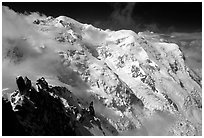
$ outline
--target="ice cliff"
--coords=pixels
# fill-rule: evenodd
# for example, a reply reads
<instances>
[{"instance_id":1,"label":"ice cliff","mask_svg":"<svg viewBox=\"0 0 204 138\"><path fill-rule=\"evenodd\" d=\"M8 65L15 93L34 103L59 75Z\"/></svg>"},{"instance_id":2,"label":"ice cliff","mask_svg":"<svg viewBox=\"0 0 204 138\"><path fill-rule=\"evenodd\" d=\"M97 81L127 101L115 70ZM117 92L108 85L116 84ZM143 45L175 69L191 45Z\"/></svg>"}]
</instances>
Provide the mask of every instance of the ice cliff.
<instances>
[{"instance_id":1,"label":"ice cliff","mask_svg":"<svg viewBox=\"0 0 204 138\"><path fill-rule=\"evenodd\" d=\"M24 130L26 135L202 135L202 80L185 64L185 57L177 44L163 41L159 35L149 32L142 32L136 33L130 30L122 30L116 31L106 30L102 30L91 25L80 23L70 18L63 16L56 18L51 17L33 18L35 17L24 18L21 24L25 24L25 30L20 34L13 34L5 33L8 28L6 24L13 20L5 18L3 13L3 19L8 20L3 23L3 32L2 36L3 46L3 94L10 102L3 104L3 106L11 102L9 109L16 118L18 123ZM21 78L17 88L15 83L15 79L17 75L27 76L28 78ZM22 25L17 24L15 29ZM91 112L90 106L95 110ZM37 86L34 82L38 80ZM27 84L28 79L32 80Z\"/></svg>"}]
</instances>

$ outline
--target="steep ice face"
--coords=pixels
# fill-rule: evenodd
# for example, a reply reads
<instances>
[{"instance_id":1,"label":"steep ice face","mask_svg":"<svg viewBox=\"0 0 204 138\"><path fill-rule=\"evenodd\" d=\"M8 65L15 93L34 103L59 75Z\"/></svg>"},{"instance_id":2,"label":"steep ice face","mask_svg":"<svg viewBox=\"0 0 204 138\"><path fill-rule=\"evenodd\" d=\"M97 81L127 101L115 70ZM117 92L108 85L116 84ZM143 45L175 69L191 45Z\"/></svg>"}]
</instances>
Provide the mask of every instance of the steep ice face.
<instances>
[{"instance_id":1,"label":"steep ice face","mask_svg":"<svg viewBox=\"0 0 204 138\"><path fill-rule=\"evenodd\" d=\"M11 92L16 88L15 83L11 84L17 75L29 76L30 80L35 80L43 75L50 84L64 86L80 99L81 104L86 107L92 99L96 110L96 116L104 121L102 125L108 135L120 135L124 134L129 135L201 135L201 114L202 108L201 81L185 64L182 53L177 44L163 42L159 37L152 34L138 33L128 30L113 31L98 29L91 25L83 24L65 16L61 16L55 19L50 17L42 19L37 18L31 22L22 21L18 24L12 24L13 19L3 18L3 38L3 93ZM4 33L10 27L21 26L26 24L28 31L17 30L24 33L20 33L15 36L8 33ZM112 132L106 122L107 120L114 128ZM2 15L4 15L8 9L4 10ZM181 127L179 122L183 122ZM17 15L16 18L22 18Z\"/></svg>"}]
</instances>

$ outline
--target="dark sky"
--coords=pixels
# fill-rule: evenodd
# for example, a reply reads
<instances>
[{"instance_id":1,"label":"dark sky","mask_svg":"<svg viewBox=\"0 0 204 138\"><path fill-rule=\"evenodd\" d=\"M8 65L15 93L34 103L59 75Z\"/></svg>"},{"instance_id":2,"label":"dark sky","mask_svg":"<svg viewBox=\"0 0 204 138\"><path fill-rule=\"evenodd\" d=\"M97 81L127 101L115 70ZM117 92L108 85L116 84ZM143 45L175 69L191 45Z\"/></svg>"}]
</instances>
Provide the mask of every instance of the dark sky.
<instances>
[{"instance_id":1,"label":"dark sky","mask_svg":"<svg viewBox=\"0 0 204 138\"><path fill-rule=\"evenodd\" d=\"M152 3L148 2L127 3L116 3L98 2L94 3L92 2L88 2L84 3L80 2L73 3L69 2L66 3L62 2L42 2L30 3L32 2L24 3L19 2L13 3L9 3L3 3L3 5L7 6L17 12L23 13L25 12L39 12L44 14L48 16L52 16L56 17L62 15L70 17L84 23L90 23L103 29L110 28L115 30L120 29L130 29L137 30L135 26L141 29L147 28L147 26L161 32L174 31L190 32L197 31L202 31L202 2L156 2Z\"/></svg>"}]
</instances>

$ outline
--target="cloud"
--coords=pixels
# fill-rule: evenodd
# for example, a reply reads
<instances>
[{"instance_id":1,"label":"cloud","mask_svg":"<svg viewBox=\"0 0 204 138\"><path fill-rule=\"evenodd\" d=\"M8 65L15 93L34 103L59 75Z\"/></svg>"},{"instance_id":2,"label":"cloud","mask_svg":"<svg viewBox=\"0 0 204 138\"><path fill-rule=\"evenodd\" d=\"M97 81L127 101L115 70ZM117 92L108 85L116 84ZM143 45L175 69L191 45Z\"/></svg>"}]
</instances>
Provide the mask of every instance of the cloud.
<instances>
[{"instance_id":1,"label":"cloud","mask_svg":"<svg viewBox=\"0 0 204 138\"><path fill-rule=\"evenodd\" d=\"M45 18L47 17L38 13L23 14L17 13L7 7L2 6L2 73L2 88L11 88L12 90L16 88L15 79L17 75L28 76L30 79L35 80L39 77L49 75L56 73L56 66L58 65L59 57L56 52L61 49L57 49L56 42L50 38L50 36L45 35L41 32L37 30L36 26L33 23L34 19L38 18L39 19Z\"/></svg>"},{"instance_id":2,"label":"cloud","mask_svg":"<svg viewBox=\"0 0 204 138\"><path fill-rule=\"evenodd\" d=\"M34 13L24 14L17 13L7 7L2 6L2 10L2 48L2 85L3 93L4 97L10 97L7 95L17 89L15 81L16 76L20 75L22 76L26 76L34 82L43 76L51 86L56 84L71 88L73 93L84 98L90 96L86 91L89 87L81 78L77 73L70 68L63 64L63 62L59 54L60 51L66 51L69 49L73 49L73 46L68 44L64 45L59 43L55 40L55 36L59 34L58 33L55 27L49 26L48 32L40 31L41 27L32 23L36 19L43 19L48 18L45 16L38 13Z\"/></svg>"},{"instance_id":3,"label":"cloud","mask_svg":"<svg viewBox=\"0 0 204 138\"><path fill-rule=\"evenodd\" d=\"M122 25L127 26L134 24L135 24L135 22L133 18L132 17L132 13L136 3L131 2L129 3L116 3L113 5L114 9L115 10L111 13L110 17L114 20L118 22Z\"/></svg>"},{"instance_id":4,"label":"cloud","mask_svg":"<svg viewBox=\"0 0 204 138\"><path fill-rule=\"evenodd\" d=\"M132 30L136 32L148 31L152 31L158 33L170 33L174 31L176 31L176 29L174 25L166 26L166 24L162 24L156 21L149 20L152 18L143 17L141 13L136 13L137 10L135 9L141 6L140 3L134 2L119 2L117 3L110 3L110 4L113 9L113 11L111 12L106 20L98 20L93 23L94 25L94 26L105 29L118 30L125 29ZM147 15L151 17L151 13L147 13L149 14Z\"/></svg>"},{"instance_id":5,"label":"cloud","mask_svg":"<svg viewBox=\"0 0 204 138\"><path fill-rule=\"evenodd\" d=\"M134 13L133 12L136 7L137 3L135 2L124 2L120 3L111 3L112 8L113 6L113 10L110 14L108 18L109 19L105 21L99 20L94 22L94 24L97 28L98 27L105 29L118 30L125 29L132 30L136 32L144 31L149 30L147 31L159 32L163 31L158 23L152 22L154 23L145 23L144 18L138 15L137 15Z\"/></svg>"},{"instance_id":6,"label":"cloud","mask_svg":"<svg viewBox=\"0 0 204 138\"><path fill-rule=\"evenodd\" d=\"M100 28L107 29L115 30L126 29L130 29L136 31L139 24L140 23L135 21L135 17L133 17L133 11L135 7L136 3L134 2L123 2L121 3L110 3L110 4L113 9L113 10L108 17L107 20L98 20L93 23L95 26Z\"/></svg>"}]
</instances>

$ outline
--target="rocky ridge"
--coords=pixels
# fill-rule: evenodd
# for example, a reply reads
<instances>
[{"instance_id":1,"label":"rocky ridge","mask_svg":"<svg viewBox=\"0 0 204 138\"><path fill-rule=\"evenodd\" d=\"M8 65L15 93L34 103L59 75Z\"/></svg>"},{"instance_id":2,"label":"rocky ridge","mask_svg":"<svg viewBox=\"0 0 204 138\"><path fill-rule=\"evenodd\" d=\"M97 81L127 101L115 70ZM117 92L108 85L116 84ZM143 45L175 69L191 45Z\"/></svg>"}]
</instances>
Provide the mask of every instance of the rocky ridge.
<instances>
[{"instance_id":1,"label":"rocky ridge","mask_svg":"<svg viewBox=\"0 0 204 138\"><path fill-rule=\"evenodd\" d=\"M101 127L100 120L96 118L94 113L93 102L91 102L89 108L83 108L75 98L73 94L68 90L64 87L54 86L50 86L43 77L37 80L36 84L38 88L36 89L31 85L31 81L26 77L23 79L20 75L17 79L18 90L17 90L11 94L11 101L9 102L3 99L3 118L5 119L3 123L3 128L9 125L15 129L9 131L5 129L3 132L3 135L49 135L94 135L86 128L94 128L99 130L102 134L104 133ZM62 93L66 93L67 96L66 99L62 98ZM6 116L11 117L12 121L10 121L10 118L6 118Z\"/></svg>"}]
</instances>

